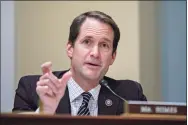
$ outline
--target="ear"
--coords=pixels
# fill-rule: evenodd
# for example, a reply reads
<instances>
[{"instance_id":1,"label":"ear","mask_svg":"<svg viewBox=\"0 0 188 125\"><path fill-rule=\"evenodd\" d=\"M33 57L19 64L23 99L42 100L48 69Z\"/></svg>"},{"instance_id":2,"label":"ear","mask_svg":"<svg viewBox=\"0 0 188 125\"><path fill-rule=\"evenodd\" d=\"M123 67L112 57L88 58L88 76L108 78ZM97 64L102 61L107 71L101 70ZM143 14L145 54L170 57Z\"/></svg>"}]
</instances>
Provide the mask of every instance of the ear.
<instances>
[{"instance_id":1,"label":"ear","mask_svg":"<svg viewBox=\"0 0 188 125\"><path fill-rule=\"evenodd\" d=\"M66 48L67 55L71 60L73 53L73 46L70 41L69 43L68 41Z\"/></svg>"},{"instance_id":2,"label":"ear","mask_svg":"<svg viewBox=\"0 0 188 125\"><path fill-rule=\"evenodd\" d=\"M115 60L116 56L116 51L112 54L112 58L110 64L111 66Z\"/></svg>"}]
</instances>

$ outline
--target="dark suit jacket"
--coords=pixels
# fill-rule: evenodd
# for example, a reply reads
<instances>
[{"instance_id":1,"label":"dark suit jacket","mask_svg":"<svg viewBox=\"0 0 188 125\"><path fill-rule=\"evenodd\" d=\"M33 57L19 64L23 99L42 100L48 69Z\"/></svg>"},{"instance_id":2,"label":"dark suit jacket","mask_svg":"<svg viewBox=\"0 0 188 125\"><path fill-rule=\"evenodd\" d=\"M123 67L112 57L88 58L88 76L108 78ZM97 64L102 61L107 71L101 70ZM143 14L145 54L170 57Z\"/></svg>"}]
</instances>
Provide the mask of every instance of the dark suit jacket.
<instances>
[{"instance_id":1,"label":"dark suit jacket","mask_svg":"<svg viewBox=\"0 0 188 125\"><path fill-rule=\"evenodd\" d=\"M36 92L36 84L40 77L40 75L33 75L29 76L25 76L21 78L19 82L18 87L16 90L15 98L14 103L14 107L12 111L35 111L38 107L38 102L39 98ZM103 77L108 83L112 90L122 97L127 100L133 100L146 101L146 98L143 93L142 88L140 84L134 81L128 80L115 80L111 78L107 77ZM120 99L114 95L106 88L106 87L102 86L101 87L98 100L98 115L119 115L123 113L124 111L124 102ZM71 114L71 109L70 105L68 89L67 88L64 96L61 100L56 110L56 113L60 114ZM53 74L59 78L63 77L61 76L67 71L58 71ZM107 99L112 101L112 105L110 106L105 105Z\"/></svg>"}]
</instances>

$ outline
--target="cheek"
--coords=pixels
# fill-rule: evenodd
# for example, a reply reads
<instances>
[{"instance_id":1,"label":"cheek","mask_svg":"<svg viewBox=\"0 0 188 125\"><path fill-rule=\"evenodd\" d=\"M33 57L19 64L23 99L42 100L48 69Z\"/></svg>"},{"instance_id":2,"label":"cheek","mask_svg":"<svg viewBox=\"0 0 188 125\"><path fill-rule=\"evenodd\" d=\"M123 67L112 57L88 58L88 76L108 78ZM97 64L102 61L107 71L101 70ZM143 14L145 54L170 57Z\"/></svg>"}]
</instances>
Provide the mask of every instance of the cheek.
<instances>
[{"instance_id":1,"label":"cheek","mask_svg":"<svg viewBox=\"0 0 188 125\"><path fill-rule=\"evenodd\" d=\"M75 48L74 52L73 53L74 59L75 57L77 61L78 60L79 62L79 60L83 60L87 57L88 53L88 50L81 48Z\"/></svg>"},{"instance_id":2,"label":"cheek","mask_svg":"<svg viewBox=\"0 0 188 125\"><path fill-rule=\"evenodd\" d=\"M107 66L111 65L113 61L111 60L113 60L111 56L106 56L108 57L103 57L103 63L106 67Z\"/></svg>"}]
</instances>

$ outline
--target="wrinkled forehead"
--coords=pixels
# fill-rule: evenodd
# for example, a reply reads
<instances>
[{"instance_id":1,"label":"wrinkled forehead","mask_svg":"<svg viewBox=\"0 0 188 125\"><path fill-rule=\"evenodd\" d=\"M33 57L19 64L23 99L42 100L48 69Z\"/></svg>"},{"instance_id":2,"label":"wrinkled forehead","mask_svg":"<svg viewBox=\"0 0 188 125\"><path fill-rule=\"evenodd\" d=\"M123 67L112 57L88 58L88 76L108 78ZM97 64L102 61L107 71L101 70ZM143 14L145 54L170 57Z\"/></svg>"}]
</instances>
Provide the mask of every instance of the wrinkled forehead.
<instances>
[{"instance_id":1,"label":"wrinkled forehead","mask_svg":"<svg viewBox=\"0 0 188 125\"><path fill-rule=\"evenodd\" d=\"M83 23L80 28L79 37L91 36L94 37L103 38L108 39L113 42L114 36L114 32L111 26L108 24L93 18L87 18Z\"/></svg>"}]
</instances>

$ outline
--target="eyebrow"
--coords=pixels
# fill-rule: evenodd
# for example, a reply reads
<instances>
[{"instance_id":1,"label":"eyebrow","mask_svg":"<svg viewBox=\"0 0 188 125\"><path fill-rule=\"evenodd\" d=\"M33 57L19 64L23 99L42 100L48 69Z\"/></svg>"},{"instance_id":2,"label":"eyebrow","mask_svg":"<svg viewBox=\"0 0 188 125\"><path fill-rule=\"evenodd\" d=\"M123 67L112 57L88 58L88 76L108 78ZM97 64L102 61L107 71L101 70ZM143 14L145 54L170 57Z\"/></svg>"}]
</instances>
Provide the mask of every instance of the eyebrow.
<instances>
[{"instance_id":1,"label":"eyebrow","mask_svg":"<svg viewBox=\"0 0 188 125\"><path fill-rule=\"evenodd\" d=\"M102 39L110 43L111 41L111 40L108 39L108 38L104 38ZM113 42L114 41L112 41L112 42Z\"/></svg>"},{"instance_id":2,"label":"eyebrow","mask_svg":"<svg viewBox=\"0 0 188 125\"><path fill-rule=\"evenodd\" d=\"M104 40L110 43L111 41L112 40L110 40L107 38L102 38L102 40ZM85 36L84 39L86 38L93 39L95 39L91 36ZM113 42L114 41L112 41L112 42Z\"/></svg>"},{"instance_id":3,"label":"eyebrow","mask_svg":"<svg viewBox=\"0 0 188 125\"><path fill-rule=\"evenodd\" d=\"M93 38L92 36L86 36L84 38L94 39Z\"/></svg>"}]
</instances>

